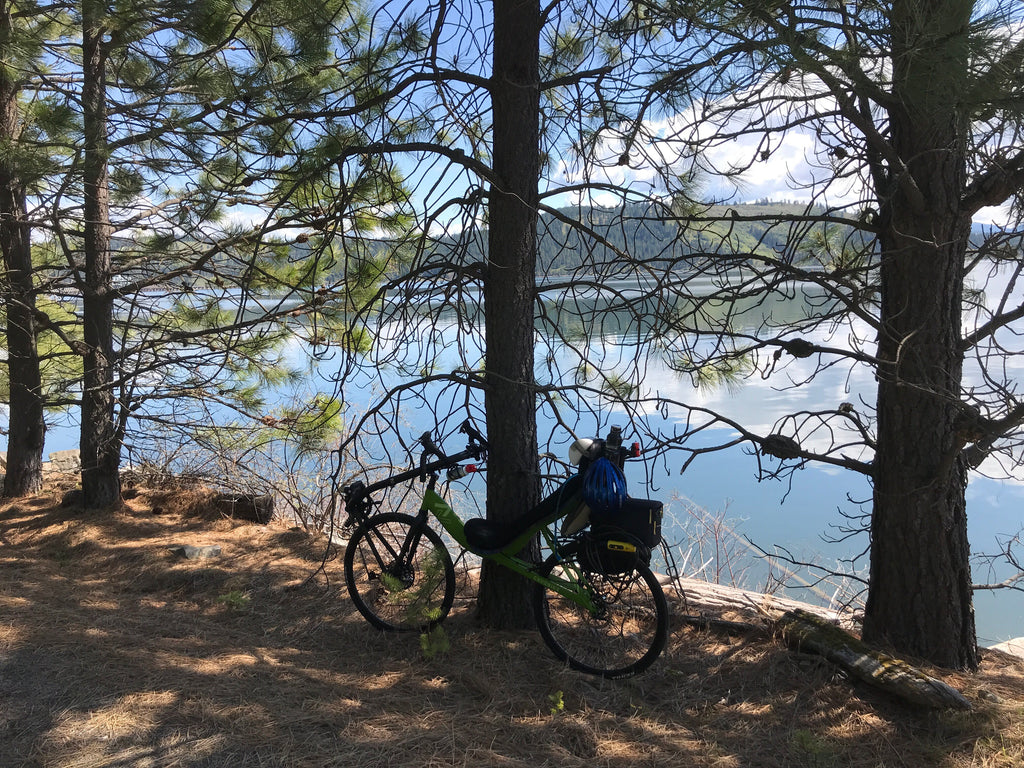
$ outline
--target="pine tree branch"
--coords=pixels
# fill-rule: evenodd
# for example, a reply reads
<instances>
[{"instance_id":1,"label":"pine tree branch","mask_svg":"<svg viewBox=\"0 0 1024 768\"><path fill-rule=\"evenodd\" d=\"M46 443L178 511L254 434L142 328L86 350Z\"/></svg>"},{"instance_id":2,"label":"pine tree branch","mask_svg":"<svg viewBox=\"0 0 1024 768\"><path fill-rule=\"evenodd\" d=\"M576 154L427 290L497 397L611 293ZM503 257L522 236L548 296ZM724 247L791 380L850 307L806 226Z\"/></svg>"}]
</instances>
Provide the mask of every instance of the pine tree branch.
<instances>
[{"instance_id":1,"label":"pine tree branch","mask_svg":"<svg viewBox=\"0 0 1024 768\"><path fill-rule=\"evenodd\" d=\"M969 184L961 198L961 212L965 215L972 215L984 207L1000 205L1017 192L1024 190L1024 149L1009 159L999 159L991 165L989 169Z\"/></svg>"}]
</instances>

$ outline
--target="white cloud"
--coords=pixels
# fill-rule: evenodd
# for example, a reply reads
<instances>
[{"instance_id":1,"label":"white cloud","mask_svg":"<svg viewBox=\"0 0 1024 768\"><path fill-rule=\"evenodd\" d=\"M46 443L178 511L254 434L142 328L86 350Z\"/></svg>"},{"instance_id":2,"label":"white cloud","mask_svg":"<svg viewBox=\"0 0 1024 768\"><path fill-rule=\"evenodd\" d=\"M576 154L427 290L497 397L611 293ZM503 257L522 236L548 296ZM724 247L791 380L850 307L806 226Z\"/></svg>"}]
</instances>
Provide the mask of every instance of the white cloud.
<instances>
[{"instance_id":1,"label":"white cloud","mask_svg":"<svg viewBox=\"0 0 1024 768\"><path fill-rule=\"evenodd\" d=\"M694 108L644 123L641 130L635 132L627 154L623 136L630 129L626 125L619 131L606 130L597 142L587 171L563 158L552 182L570 184L594 183L629 189L641 194L662 195L674 191L665 187L672 175L697 170L706 200L744 202L762 199L816 202L832 206L853 206L874 197L865 185L866 171L850 158L836 159L836 148L851 143L850 128L829 117L838 110L833 97L811 78L798 83L794 78L788 85L768 84L747 107L741 104L742 93L715 104L703 104L703 115ZM619 204L623 194L599 189L591 194L575 193L573 203L582 200L607 206ZM1005 225L1009 219L1009 205L982 209L975 217L975 222ZM796 125L813 112L821 116ZM702 147L699 155L692 154L696 146ZM627 156L629 164L619 164Z\"/></svg>"}]
</instances>

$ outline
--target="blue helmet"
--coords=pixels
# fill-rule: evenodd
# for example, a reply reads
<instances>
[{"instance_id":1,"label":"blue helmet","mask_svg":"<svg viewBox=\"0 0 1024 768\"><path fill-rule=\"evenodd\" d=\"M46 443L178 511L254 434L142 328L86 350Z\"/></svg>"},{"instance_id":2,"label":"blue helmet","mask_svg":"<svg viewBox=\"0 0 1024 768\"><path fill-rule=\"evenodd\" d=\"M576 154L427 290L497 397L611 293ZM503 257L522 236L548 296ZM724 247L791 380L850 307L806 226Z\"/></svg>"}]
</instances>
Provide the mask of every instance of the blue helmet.
<instances>
[{"instance_id":1,"label":"blue helmet","mask_svg":"<svg viewBox=\"0 0 1024 768\"><path fill-rule=\"evenodd\" d=\"M591 510L599 514L612 514L618 512L626 498L626 482L622 471L607 458L602 456L593 462L587 469L584 477L583 492L583 498Z\"/></svg>"}]
</instances>

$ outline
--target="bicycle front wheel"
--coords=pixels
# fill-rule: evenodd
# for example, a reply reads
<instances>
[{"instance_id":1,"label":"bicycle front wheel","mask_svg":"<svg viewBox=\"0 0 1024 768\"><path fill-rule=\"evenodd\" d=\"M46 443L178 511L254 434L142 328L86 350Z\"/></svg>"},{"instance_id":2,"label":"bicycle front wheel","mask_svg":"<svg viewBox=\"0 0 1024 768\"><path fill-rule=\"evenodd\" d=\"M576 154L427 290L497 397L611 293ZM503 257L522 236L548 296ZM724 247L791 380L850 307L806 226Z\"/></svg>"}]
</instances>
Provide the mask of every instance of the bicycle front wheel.
<instances>
[{"instance_id":1,"label":"bicycle front wheel","mask_svg":"<svg viewBox=\"0 0 1024 768\"><path fill-rule=\"evenodd\" d=\"M421 631L428 629L444 619L452 606L455 590L455 572L453 562L439 535L425 523L402 513L383 513L369 518L355 529L346 548L344 566L346 583L352 600L359 612L373 625L381 630L404 631Z\"/></svg>"},{"instance_id":2,"label":"bicycle front wheel","mask_svg":"<svg viewBox=\"0 0 1024 768\"><path fill-rule=\"evenodd\" d=\"M586 571L574 556L561 559L553 555L544 564L540 574L577 583L589 594L594 607L591 611L539 582L535 587L534 598L535 617L542 637L555 656L576 670L608 678L628 677L646 670L664 650L668 635L668 609L663 590L651 570L641 563L631 574L607 575Z\"/></svg>"}]
</instances>

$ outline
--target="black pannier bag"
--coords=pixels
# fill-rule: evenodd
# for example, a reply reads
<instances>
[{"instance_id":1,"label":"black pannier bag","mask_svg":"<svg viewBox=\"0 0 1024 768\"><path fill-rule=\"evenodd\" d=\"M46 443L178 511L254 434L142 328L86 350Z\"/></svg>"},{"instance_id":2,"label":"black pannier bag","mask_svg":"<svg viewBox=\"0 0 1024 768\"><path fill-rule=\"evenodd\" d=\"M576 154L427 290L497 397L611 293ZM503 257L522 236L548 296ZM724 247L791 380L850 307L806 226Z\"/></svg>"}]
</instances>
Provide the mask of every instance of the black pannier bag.
<instances>
[{"instance_id":1,"label":"black pannier bag","mask_svg":"<svg viewBox=\"0 0 1024 768\"><path fill-rule=\"evenodd\" d=\"M659 501L627 498L618 512L599 516L591 512L590 529L585 538L584 564L589 570L610 575L632 572L640 562L647 566L651 558L651 550L660 544L663 504Z\"/></svg>"}]
</instances>

